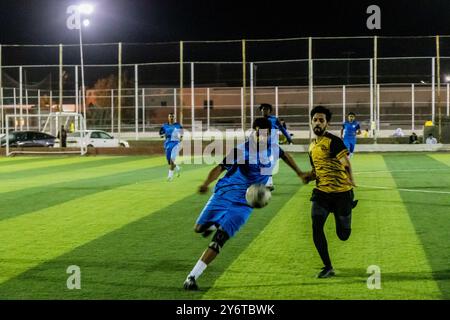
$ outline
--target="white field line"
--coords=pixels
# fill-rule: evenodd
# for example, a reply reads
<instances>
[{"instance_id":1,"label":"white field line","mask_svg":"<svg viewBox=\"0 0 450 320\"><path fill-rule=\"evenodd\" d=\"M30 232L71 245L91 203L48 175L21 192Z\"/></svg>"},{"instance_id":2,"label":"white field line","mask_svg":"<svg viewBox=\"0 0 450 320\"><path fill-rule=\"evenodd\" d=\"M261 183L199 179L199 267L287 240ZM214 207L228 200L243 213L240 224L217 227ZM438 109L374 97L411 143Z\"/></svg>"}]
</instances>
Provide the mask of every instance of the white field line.
<instances>
[{"instance_id":1,"label":"white field line","mask_svg":"<svg viewBox=\"0 0 450 320\"><path fill-rule=\"evenodd\" d=\"M414 169L394 170L388 170L368 171L354 171L353 173L354 175L367 174L387 173L406 172L422 172L441 171L448 171L450 174L450 168L442 168L438 169L428 168L424 168L422 169Z\"/></svg>"},{"instance_id":2,"label":"white field line","mask_svg":"<svg viewBox=\"0 0 450 320\"><path fill-rule=\"evenodd\" d=\"M397 188L389 187L377 186L361 185L357 185L357 188L365 188L374 189L393 190L405 192L410 192L425 193L444 194L450 194L450 191L435 191L427 190L411 189Z\"/></svg>"}]
</instances>

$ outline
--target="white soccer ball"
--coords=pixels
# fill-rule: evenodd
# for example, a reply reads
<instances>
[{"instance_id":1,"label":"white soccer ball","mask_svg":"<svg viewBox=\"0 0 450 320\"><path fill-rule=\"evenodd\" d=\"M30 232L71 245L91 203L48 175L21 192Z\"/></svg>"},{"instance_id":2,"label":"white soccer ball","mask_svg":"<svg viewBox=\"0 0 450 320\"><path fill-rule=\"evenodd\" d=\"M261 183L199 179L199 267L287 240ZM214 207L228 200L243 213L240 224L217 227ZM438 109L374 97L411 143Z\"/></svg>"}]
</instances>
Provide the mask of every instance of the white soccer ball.
<instances>
[{"instance_id":1,"label":"white soccer ball","mask_svg":"<svg viewBox=\"0 0 450 320\"><path fill-rule=\"evenodd\" d=\"M266 206L269 202L271 198L271 193L267 187L265 185L261 184L253 184L247 189L246 194L246 200L249 206L253 207L254 208L262 208Z\"/></svg>"}]
</instances>

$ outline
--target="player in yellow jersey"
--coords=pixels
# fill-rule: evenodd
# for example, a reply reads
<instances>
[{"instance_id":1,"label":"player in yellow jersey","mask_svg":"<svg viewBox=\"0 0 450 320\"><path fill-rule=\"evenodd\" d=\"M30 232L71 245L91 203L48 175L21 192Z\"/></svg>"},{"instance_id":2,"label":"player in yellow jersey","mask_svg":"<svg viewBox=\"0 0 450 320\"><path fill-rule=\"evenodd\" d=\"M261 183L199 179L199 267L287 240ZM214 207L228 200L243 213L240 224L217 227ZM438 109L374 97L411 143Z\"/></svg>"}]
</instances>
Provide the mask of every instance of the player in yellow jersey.
<instances>
[{"instance_id":1,"label":"player in yellow jersey","mask_svg":"<svg viewBox=\"0 0 450 320\"><path fill-rule=\"evenodd\" d=\"M352 210L358 202L354 200L353 188L355 185L352 173L350 161L348 157L349 152L340 138L326 131L331 118L331 112L326 108L322 106L317 106L311 110L311 124L316 137L309 146L309 155L312 167L312 171L309 174L309 180L316 180L316 186L313 191L311 199L312 203L312 210L311 208L313 231L313 241L324 264L324 266L321 271L317 276L320 278L328 278L335 274L329 254L327 242L324 231L324 225L329 214L333 212L335 217L336 227L336 233L340 240L344 241L349 238L351 231L351 216Z\"/></svg>"}]
</instances>

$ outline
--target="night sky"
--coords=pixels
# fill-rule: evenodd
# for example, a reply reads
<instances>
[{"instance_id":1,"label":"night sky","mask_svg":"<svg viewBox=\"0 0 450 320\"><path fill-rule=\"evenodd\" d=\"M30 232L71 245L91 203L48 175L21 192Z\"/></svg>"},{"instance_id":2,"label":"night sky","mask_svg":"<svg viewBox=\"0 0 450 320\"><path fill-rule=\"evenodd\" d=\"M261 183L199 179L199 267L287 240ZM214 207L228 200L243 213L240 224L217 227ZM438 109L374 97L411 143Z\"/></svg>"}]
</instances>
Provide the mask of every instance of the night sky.
<instances>
[{"instance_id":1,"label":"night sky","mask_svg":"<svg viewBox=\"0 0 450 320\"><path fill-rule=\"evenodd\" d=\"M438 0L406 1L402 0L392 1L313 1L307 6L308 1L262 0L258 1L212 0L93 0L88 2L97 5L92 25L85 35L86 42L145 42L191 40L205 40L316 36L385 35L421 35L450 34L450 1ZM77 3L77 0L1 0L0 5L1 14L0 27L0 43L31 43L35 44L76 43L78 39L76 33L67 30L65 26L66 15L65 10L68 5ZM382 11L382 31L373 31L366 29L366 7L371 4L378 4Z\"/></svg>"},{"instance_id":2,"label":"night sky","mask_svg":"<svg viewBox=\"0 0 450 320\"><path fill-rule=\"evenodd\" d=\"M85 0L95 6L91 26L83 31L84 43L115 43L109 46L85 46L85 64L114 64L118 63L117 42L124 42L123 63L129 64L152 62L179 62L178 41L260 39L335 36L419 36L450 35L450 0L332 1L306 1L262 0L258 1L214 0ZM69 5L82 3L80 0L0 0L0 44L77 44L79 40L77 31L66 29L66 9ZM313 59L358 58L373 58L373 39L369 38L362 40L313 40ZM307 40L288 42L247 42L247 61L308 59ZM345 62L317 63L315 67L316 83L323 79L327 83L367 83L367 62ZM434 37L417 39L380 39L378 43L378 57L431 57L436 55ZM187 43L184 50L184 61L242 61L241 42L229 44L199 44ZM3 47L2 62L4 66L58 64L58 48ZM428 75L431 66L428 60L400 62L386 62L378 65L378 77L390 76L385 81L419 81ZM199 66L197 68L197 81L201 83L224 82L234 85L240 81L240 66ZM258 84L272 84L275 78L290 79L289 72L294 72L292 80L296 83L307 83L307 78L297 79L297 74L307 74L306 64L290 65L258 68ZM142 73L153 75L152 85L170 85L179 81L178 67L174 66L148 69L142 68ZM381 7L381 30L370 30L366 28L367 8L371 3ZM29 83L39 83L51 71L57 77L58 69L30 68L26 71ZM79 64L80 56L78 46L66 47L64 49L64 64ZM115 67L98 69L88 69L87 80L91 84L99 78L115 72ZM450 57L450 37L441 40L441 56ZM450 72L450 59L442 60L441 71ZM131 43L151 43L170 42L164 45L135 45ZM17 69L5 70L11 78L16 77ZM73 75L69 75L68 81L73 81ZM124 71L132 75L132 69Z\"/></svg>"}]
</instances>

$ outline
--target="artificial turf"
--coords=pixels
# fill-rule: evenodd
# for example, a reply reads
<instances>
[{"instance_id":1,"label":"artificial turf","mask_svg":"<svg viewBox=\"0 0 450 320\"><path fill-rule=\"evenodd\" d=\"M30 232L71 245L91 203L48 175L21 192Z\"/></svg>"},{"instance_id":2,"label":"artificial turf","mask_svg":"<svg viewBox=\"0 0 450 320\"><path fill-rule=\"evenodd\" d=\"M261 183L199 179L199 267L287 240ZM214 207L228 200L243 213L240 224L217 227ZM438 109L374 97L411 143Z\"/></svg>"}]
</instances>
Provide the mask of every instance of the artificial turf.
<instances>
[{"instance_id":1,"label":"artificial turf","mask_svg":"<svg viewBox=\"0 0 450 320\"><path fill-rule=\"evenodd\" d=\"M248 223L227 243L217 259L207 269L198 282L201 291L187 292L182 289L182 282L210 241L193 232L194 221L210 196L196 194L197 188L207 174L212 165L183 165L182 176L171 182L166 182L167 166L163 157L87 157L69 156L0 158L0 299L450 299L450 154L394 153L390 154L357 154L352 160L357 186L355 194L359 202L353 213L352 235L347 242L340 241L335 234L334 217L330 215L326 228L331 257L337 273L336 278L318 279L314 277L322 265L312 242L309 198L313 185L303 185L291 170L281 163L279 173L273 177L276 187L269 206L254 211ZM79 265L81 272L81 289L69 290L65 284L70 275L65 272L70 265ZM381 271L381 289L367 289L367 267L377 265ZM296 154L295 158L301 168L310 168L306 154Z\"/></svg>"}]
</instances>

